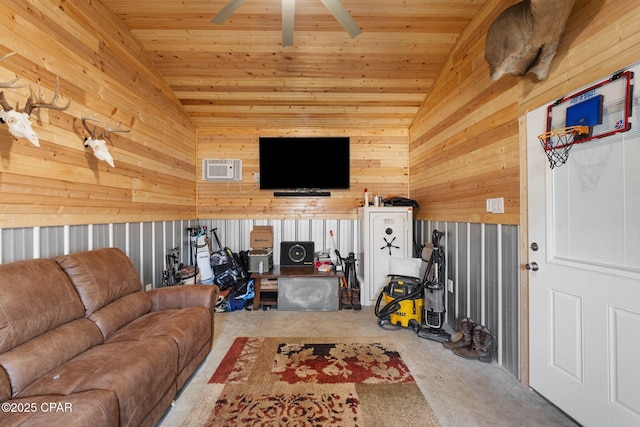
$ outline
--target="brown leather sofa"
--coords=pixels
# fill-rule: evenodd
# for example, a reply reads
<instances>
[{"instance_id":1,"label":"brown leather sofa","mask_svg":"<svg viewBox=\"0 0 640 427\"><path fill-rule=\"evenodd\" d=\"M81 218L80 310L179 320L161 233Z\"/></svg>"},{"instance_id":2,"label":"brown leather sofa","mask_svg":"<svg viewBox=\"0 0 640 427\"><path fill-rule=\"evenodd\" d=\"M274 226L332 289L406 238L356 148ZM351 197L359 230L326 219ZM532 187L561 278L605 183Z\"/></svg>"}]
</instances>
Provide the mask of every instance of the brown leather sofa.
<instances>
[{"instance_id":1,"label":"brown leather sofa","mask_svg":"<svg viewBox=\"0 0 640 427\"><path fill-rule=\"evenodd\" d=\"M140 279L130 259L120 249L109 248L77 253L49 259L35 259L0 265L0 426L140 426L157 424L181 388L211 350L213 335L213 313L219 290L215 285L176 286L143 292Z\"/></svg>"}]
</instances>

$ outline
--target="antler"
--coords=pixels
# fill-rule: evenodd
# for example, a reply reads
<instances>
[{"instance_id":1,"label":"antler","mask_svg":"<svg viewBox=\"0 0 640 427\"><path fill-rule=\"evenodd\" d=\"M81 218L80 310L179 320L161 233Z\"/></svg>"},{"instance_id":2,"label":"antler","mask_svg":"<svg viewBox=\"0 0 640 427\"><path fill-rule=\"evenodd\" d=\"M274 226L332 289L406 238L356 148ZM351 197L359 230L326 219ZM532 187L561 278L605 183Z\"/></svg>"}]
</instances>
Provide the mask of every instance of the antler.
<instances>
[{"instance_id":1,"label":"antler","mask_svg":"<svg viewBox=\"0 0 640 427\"><path fill-rule=\"evenodd\" d=\"M37 108L47 108L62 111L68 109L71 103L71 99L65 106L56 106L55 103L59 96L59 80L60 79L56 78L56 85L54 95L50 103L45 103L42 96L42 92L39 83L39 93L38 102L33 102L31 95L28 99L25 106L24 111L29 116L33 110Z\"/></svg>"},{"instance_id":2,"label":"antler","mask_svg":"<svg viewBox=\"0 0 640 427\"><path fill-rule=\"evenodd\" d=\"M107 135L113 132L128 132L131 130L121 130L121 122L114 128L111 127L111 122L109 122L109 128L101 132L100 137L96 137L97 125L90 129L88 121L92 120L105 123L105 121L96 119L94 115L85 116L86 110L82 113L81 118L82 124L89 134L89 137L85 137L84 142L84 147L91 147L95 156L98 160L102 160L108 163L112 167L114 167L113 159L108 150L105 139Z\"/></svg>"},{"instance_id":3,"label":"antler","mask_svg":"<svg viewBox=\"0 0 640 427\"><path fill-rule=\"evenodd\" d=\"M98 121L103 122L103 121L96 119L93 114L88 116L84 116L87 110L85 110L81 115L81 121L85 130L89 133L89 137L94 140L96 139L95 134L97 127L95 126L94 125L93 130L90 129L88 123L86 123L90 120Z\"/></svg>"},{"instance_id":4,"label":"antler","mask_svg":"<svg viewBox=\"0 0 640 427\"><path fill-rule=\"evenodd\" d=\"M130 132L130 129L126 130L121 129L122 124L120 121L115 128L112 128L110 123L108 129L102 130L99 138L96 138L96 134L97 126L93 126L93 130L89 128L88 121L95 121L103 123L107 122L103 120L96 119L94 114L89 115L85 117L86 109L81 116L81 121L84 127L90 135L90 138L94 140L99 139L104 139L111 133L119 132L123 133Z\"/></svg>"},{"instance_id":5,"label":"antler","mask_svg":"<svg viewBox=\"0 0 640 427\"><path fill-rule=\"evenodd\" d=\"M11 52L1 57L0 58L0 62L4 61L7 58L15 54L17 52Z\"/></svg>"},{"instance_id":6,"label":"antler","mask_svg":"<svg viewBox=\"0 0 640 427\"><path fill-rule=\"evenodd\" d=\"M21 78L20 76L16 76L15 78L9 81L5 82L0 82L0 88L20 88L28 86L26 85L16 85L16 82ZM1 57L0 58L0 62L4 61L7 58L15 54L17 52L11 52Z\"/></svg>"},{"instance_id":7,"label":"antler","mask_svg":"<svg viewBox=\"0 0 640 427\"><path fill-rule=\"evenodd\" d=\"M101 139L102 137L103 139L111 133L117 133L115 132L125 133L130 132L131 128L126 130L121 129L122 124L120 121L116 127L117 128L111 128L111 124L108 129L103 131L101 135Z\"/></svg>"},{"instance_id":8,"label":"antler","mask_svg":"<svg viewBox=\"0 0 640 427\"><path fill-rule=\"evenodd\" d=\"M2 106L3 111L7 112L13 110L13 109L10 104L6 101L3 91L0 91L0 106Z\"/></svg>"}]
</instances>

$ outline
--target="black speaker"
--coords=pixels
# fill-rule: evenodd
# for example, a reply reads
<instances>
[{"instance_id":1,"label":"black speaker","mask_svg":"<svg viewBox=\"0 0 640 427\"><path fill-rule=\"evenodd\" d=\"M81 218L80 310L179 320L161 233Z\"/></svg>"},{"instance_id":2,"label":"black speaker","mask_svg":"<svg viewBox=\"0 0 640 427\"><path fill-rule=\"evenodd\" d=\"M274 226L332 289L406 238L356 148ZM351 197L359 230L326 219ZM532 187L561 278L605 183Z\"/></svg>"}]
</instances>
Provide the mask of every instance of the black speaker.
<instances>
[{"instance_id":1,"label":"black speaker","mask_svg":"<svg viewBox=\"0 0 640 427\"><path fill-rule=\"evenodd\" d=\"M314 242L310 241L282 241L280 248L280 265L285 267L294 266L314 266Z\"/></svg>"}]
</instances>

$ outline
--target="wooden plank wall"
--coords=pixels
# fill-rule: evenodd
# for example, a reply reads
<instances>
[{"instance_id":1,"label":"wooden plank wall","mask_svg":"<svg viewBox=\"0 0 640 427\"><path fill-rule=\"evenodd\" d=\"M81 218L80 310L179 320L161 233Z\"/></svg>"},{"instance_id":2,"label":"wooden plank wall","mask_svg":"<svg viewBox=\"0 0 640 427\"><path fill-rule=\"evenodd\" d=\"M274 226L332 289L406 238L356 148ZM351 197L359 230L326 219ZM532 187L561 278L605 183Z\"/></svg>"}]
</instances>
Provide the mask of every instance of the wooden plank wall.
<instances>
[{"instance_id":1,"label":"wooden plank wall","mask_svg":"<svg viewBox=\"0 0 640 427\"><path fill-rule=\"evenodd\" d=\"M519 224L518 100L517 79L509 77L495 83L490 80L488 66L484 60L484 35L496 15L514 1L488 2L466 29L445 65L441 74L410 128L410 167L411 173L410 194L424 207L417 215L418 219L463 222ZM486 198L505 197L505 214L486 214Z\"/></svg>"},{"instance_id":2,"label":"wooden plank wall","mask_svg":"<svg viewBox=\"0 0 640 427\"><path fill-rule=\"evenodd\" d=\"M485 31L498 13L515 1L489 1L462 35L433 90L410 129L358 129L304 126L262 130L235 128L200 129L197 134L173 95L122 23L98 2L5 1L0 6L1 56L14 50L17 54L0 63L0 81L8 81L17 74L35 90L38 81L49 99L58 76L63 100L72 99L72 107L64 112L41 110L35 120L42 147L36 149L23 139L15 139L0 125L0 227L188 219L194 218L355 218L364 187L385 194L409 195L421 203L415 219L512 224L521 224L522 195L519 119L524 113L638 60L638 6L634 0L581 0L577 4L547 81L510 77L492 83L483 56ZM253 172L257 171L257 137L267 135L350 135L353 143L352 190L334 193L331 198L305 199L275 199L270 192L238 193L234 184L202 182L199 177L202 158L241 158L244 162L242 192L254 187ZM83 133L79 118L84 110L107 117L133 130L127 134L114 134L109 146L115 160L115 169L95 160L82 145ZM485 213L485 198L505 197L505 215ZM4 90L11 105L23 105L30 89Z\"/></svg>"},{"instance_id":3,"label":"wooden plank wall","mask_svg":"<svg viewBox=\"0 0 640 427\"><path fill-rule=\"evenodd\" d=\"M12 227L191 219L195 218L195 155L196 131L166 83L161 78L127 28L100 2L75 1L71 2L3 0L0 6L0 55L17 52L0 64L0 82L7 82L19 74L21 83L31 86L19 89L4 89L6 99L13 106L23 107L31 89L36 95L39 82L47 101L51 99L56 80L60 81L61 101L72 100L71 107L64 112L40 109L33 114L34 129L40 138L40 149L22 138L16 140L4 125L0 125L0 229ZM115 126L119 122L131 132L113 134L107 142L115 167L96 160L91 151L83 146L84 131L80 118L86 109L86 114L94 114ZM103 122L98 128L108 127Z\"/></svg>"},{"instance_id":4,"label":"wooden plank wall","mask_svg":"<svg viewBox=\"0 0 640 427\"><path fill-rule=\"evenodd\" d=\"M488 65L484 59L484 46L487 29L500 12L517 1L497 0L488 2L465 30L447 62L431 93L424 103L410 128L410 193L422 206L416 219L509 224L524 224L521 215L522 194L526 189L521 177L521 163L527 161L520 156L521 134L518 121L526 112L548 104L570 92L613 73L640 60L640 4L635 0L581 0L577 2L567 25L566 33L551 66L549 78L539 83L533 76L519 77L506 76L497 82L490 81ZM486 213L486 198L505 197L505 214Z\"/></svg>"},{"instance_id":5,"label":"wooden plank wall","mask_svg":"<svg viewBox=\"0 0 640 427\"><path fill-rule=\"evenodd\" d=\"M408 134L406 129L377 130L321 128L305 129L302 123L300 128L272 129L259 130L214 128L198 129L198 152L197 167L200 178L202 159L241 159L243 164L242 182L215 182L198 180L197 214L199 219L252 219L357 219L357 208L363 205L363 192L366 187L372 196L376 192L382 195L408 195L409 172L408 167ZM258 143L259 136L350 136L351 188L347 190L331 190L331 197L273 197L273 191L259 190L254 180L254 173L259 172ZM317 161L327 163L327 173L331 174L331 153L318 153Z\"/></svg>"},{"instance_id":6,"label":"wooden plank wall","mask_svg":"<svg viewBox=\"0 0 640 427\"><path fill-rule=\"evenodd\" d=\"M498 82L490 81L488 64L484 60L484 36L491 23L500 12L517 1L489 1L462 35L433 89L410 128L410 193L422 206L415 216L417 220L509 224L520 224L520 327L521 381L528 385L528 273L524 268L528 255L526 157L526 113L553 102L565 95L640 61L640 3L635 0L578 0L567 24L566 33L551 66L548 79L540 83L532 77L504 77ZM495 197L505 197L505 214L486 214L485 199Z\"/></svg>"}]
</instances>

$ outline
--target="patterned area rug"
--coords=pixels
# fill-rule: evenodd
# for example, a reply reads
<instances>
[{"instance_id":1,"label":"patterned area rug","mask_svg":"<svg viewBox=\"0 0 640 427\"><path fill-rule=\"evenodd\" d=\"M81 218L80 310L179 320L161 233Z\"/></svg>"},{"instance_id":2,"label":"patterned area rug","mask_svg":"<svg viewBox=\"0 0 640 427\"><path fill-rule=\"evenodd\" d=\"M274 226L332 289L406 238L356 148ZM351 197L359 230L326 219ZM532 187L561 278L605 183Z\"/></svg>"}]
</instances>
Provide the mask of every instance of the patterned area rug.
<instances>
[{"instance_id":1,"label":"patterned area rug","mask_svg":"<svg viewBox=\"0 0 640 427\"><path fill-rule=\"evenodd\" d=\"M389 344L361 342L357 339L275 338L242 338L237 338L206 386L200 400L184 423L183 426L297 426L381 426L424 427L440 425L400 354Z\"/></svg>"}]
</instances>

